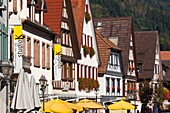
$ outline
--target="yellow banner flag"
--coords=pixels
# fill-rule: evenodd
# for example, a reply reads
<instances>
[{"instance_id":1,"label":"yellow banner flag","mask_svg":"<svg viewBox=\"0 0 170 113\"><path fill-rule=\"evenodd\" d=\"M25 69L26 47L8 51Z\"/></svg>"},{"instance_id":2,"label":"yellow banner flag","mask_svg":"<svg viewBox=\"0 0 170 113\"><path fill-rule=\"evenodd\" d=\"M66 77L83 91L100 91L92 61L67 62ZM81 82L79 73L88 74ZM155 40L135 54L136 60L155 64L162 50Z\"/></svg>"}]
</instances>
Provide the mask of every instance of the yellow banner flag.
<instances>
[{"instance_id":1,"label":"yellow banner flag","mask_svg":"<svg viewBox=\"0 0 170 113\"><path fill-rule=\"evenodd\" d=\"M54 55L61 55L61 44L54 44Z\"/></svg>"},{"instance_id":2,"label":"yellow banner flag","mask_svg":"<svg viewBox=\"0 0 170 113\"><path fill-rule=\"evenodd\" d=\"M20 25L18 26L14 26L14 40L22 40L22 26Z\"/></svg>"}]
</instances>

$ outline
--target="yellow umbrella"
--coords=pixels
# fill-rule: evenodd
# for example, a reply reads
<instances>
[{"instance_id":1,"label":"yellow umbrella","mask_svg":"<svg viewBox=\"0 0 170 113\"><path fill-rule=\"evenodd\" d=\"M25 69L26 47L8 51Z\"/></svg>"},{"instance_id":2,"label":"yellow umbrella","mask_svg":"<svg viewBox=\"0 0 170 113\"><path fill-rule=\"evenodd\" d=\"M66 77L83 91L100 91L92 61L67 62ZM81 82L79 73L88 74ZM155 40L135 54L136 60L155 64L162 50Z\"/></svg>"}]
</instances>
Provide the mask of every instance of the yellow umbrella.
<instances>
[{"instance_id":1,"label":"yellow umbrella","mask_svg":"<svg viewBox=\"0 0 170 113\"><path fill-rule=\"evenodd\" d=\"M83 111L83 107L80 106L72 103L68 103L70 102L60 100L60 101L65 103L68 107L75 110L79 112Z\"/></svg>"},{"instance_id":2,"label":"yellow umbrella","mask_svg":"<svg viewBox=\"0 0 170 113\"><path fill-rule=\"evenodd\" d=\"M79 111L77 112L83 111L83 108L80 106L78 106L74 104L58 99L54 99L56 100L51 100L45 103L45 112L49 112L62 113L71 113L74 111L72 109ZM42 106L40 110L41 112L42 110Z\"/></svg>"},{"instance_id":3,"label":"yellow umbrella","mask_svg":"<svg viewBox=\"0 0 170 113\"><path fill-rule=\"evenodd\" d=\"M86 109L103 109L104 107L100 104L87 99L82 99L84 100L81 100L77 103L75 104L83 107Z\"/></svg>"},{"instance_id":4,"label":"yellow umbrella","mask_svg":"<svg viewBox=\"0 0 170 113\"><path fill-rule=\"evenodd\" d=\"M130 110L135 109L135 106L130 103L123 100L121 100L117 102L108 106L108 109L111 110Z\"/></svg>"}]
</instances>

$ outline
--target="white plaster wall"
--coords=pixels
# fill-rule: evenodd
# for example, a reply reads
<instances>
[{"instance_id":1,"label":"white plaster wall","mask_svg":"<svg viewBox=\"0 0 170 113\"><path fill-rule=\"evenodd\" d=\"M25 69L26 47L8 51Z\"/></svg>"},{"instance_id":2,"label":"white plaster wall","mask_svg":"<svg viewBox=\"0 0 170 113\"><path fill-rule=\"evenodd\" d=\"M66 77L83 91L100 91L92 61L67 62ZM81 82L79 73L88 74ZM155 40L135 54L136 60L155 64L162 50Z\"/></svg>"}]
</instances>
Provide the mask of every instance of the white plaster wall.
<instances>
[{"instance_id":1,"label":"white plaster wall","mask_svg":"<svg viewBox=\"0 0 170 113\"><path fill-rule=\"evenodd\" d=\"M81 60L78 60L77 63L80 64L94 67L98 68L99 62L98 52L97 47L96 39L94 29L92 16L89 3L89 0L85 0L87 1L84 3L88 4L89 8L88 6L88 10L91 16L91 20L86 24L85 20L84 18L83 30L83 34L89 35L92 36L93 47L95 51L95 53L93 57L91 59L90 56L88 55L85 57L84 57L82 45L80 50L81 56ZM85 96L95 96L95 95L94 91L89 92L91 93L85 93L84 91L80 91L79 93L78 86L78 82L77 82L76 83L76 93L77 95L82 97ZM76 81L77 81L77 72L76 70L75 73L76 77L75 75ZM77 66L76 64L76 68L77 70ZM81 73L84 73L84 71L83 69L83 72ZM83 76L84 78L84 74L83 74Z\"/></svg>"},{"instance_id":2,"label":"white plaster wall","mask_svg":"<svg viewBox=\"0 0 170 113\"><path fill-rule=\"evenodd\" d=\"M99 91L100 89L99 94L100 95L106 95L106 87L107 86L106 83L106 78L109 78L110 82L109 80L110 90L112 89L112 83L111 79L113 78L118 79L120 79L120 85L121 91L120 89L120 94L117 93L117 89L115 89L115 94L110 93L112 92L111 90L109 94L107 94L107 95L118 96L122 96L123 87L123 83L122 79L123 81L122 77L118 77L105 74L104 75L103 77L98 77L99 82L100 86ZM116 83L115 84L115 88L117 88L117 81L115 81Z\"/></svg>"},{"instance_id":3,"label":"white plaster wall","mask_svg":"<svg viewBox=\"0 0 170 113\"><path fill-rule=\"evenodd\" d=\"M158 53L157 51L157 54L155 49L155 64L158 64L159 66L159 73L158 74L154 74L153 81L153 83L157 83L158 78L161 77L162 73L162 65L161 67L162 63L161 65L160 52L159 39L159 35L157 38L156 36L157 40L157 42L156 43L158 51L157 49ZM155 67L154 70L155 72Z\"/></svg>"},{"instance_id":4,"label":"white plaster wall","mask_svg":"<svg viewBox=\"0 0 170 113\"><path fill-rule=\"evenodd\" d=\"M45 76L48 81L48 90L49 92L47 93L51 94L53 90L52 85L52 41L50 41L44 38L45 37L40 37L35 35L23 30L23 34L25 34L27 36L31 37L31 55L33 58L34 54L34 39L38 39L40 42L40 68L34 67L34 58L31 59L31 62L32 64L30 68L31 70L31 75L34 75L36 83L39 83L39 80L42 75L46 75ZM46 42L45 43L50 45L50 55L51 53L50 61L50 68L49 70L45 69L42 69L42 58L41 60L42 56L42 42Z\"/></svg>"}]
</instances>

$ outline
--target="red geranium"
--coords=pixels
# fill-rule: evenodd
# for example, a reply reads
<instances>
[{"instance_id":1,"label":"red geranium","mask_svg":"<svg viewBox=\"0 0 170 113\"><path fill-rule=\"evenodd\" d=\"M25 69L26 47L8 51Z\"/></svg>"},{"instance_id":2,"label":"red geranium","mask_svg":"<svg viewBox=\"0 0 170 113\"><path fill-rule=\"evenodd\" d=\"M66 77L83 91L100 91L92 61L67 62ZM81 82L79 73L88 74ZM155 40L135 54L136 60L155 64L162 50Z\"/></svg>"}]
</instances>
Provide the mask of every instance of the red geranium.
<instances>
[{"instance_id":1,"label":"red geranium","mask_svg":"<svg viewBox=\"0 0 170 113\"><path fill-rule=\"evenodd\" d=\"M166 95L166 99L169 100L170 98L170 92L167 92Z\"/></svg>"},{"instance_id":2,"label":"red geranium","mask_svg":"<svg viewBox=\"0 0 170 113\"><path fill-rule=\"evenodd\" d=\"M110 90L110 87L108 86L107 85L106 90Z\"/></svg>"}]
</instances>

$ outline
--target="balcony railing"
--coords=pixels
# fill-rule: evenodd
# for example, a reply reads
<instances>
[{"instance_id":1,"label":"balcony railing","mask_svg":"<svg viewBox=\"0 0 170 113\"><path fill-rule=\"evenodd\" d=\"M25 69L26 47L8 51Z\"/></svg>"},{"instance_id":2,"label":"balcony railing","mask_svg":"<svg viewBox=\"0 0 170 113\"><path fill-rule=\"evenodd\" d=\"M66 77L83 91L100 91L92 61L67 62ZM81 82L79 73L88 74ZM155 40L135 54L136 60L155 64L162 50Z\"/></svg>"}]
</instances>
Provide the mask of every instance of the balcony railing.
<instances>
[{"instance_id":1,"label":"balcony railing","mask_svg":"<svg viewBox=\"0 0 170 113\"><path fill-rule=\"evenodd\" d=\"M53 81L52 84L54 89L60 89L64 91L71 90L75 90L75 82L73 81Z\"/></svg>"}]
</instances>

